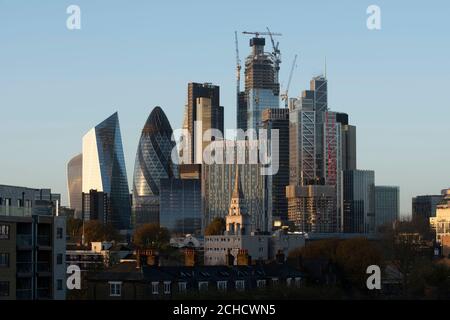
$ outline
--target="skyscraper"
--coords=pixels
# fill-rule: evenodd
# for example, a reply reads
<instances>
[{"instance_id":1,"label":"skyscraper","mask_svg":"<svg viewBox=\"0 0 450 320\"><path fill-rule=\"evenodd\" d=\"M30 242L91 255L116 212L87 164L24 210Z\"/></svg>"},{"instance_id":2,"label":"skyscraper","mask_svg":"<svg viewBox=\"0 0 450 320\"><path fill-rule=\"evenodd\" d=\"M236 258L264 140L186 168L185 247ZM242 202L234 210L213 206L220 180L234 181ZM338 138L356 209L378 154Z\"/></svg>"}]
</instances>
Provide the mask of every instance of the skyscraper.
<instances>
[{"instance_id":1,"label":"skyscraper","mask_svg":"<svg viewBox=\"0 0 450 320\"><path fill-rule=\"evenodd\" d=\"M267 176L268 208L268 215L272 220L275 218L280 219L285 222L287 221L287 207L286 188L289 184L289 110L285 108L278 108L273 109L264 109L262 116L263 128L268 130L268 138L270 142L272 138L272 130L278 130L278 157L279 169L276 174Z\"/></svg>"},{"instance_id":2,"label":"skyscraper","mask_svg":"<svg viewBox=\"0 0 450 320\"><path fill-rule=\"evenodd\" d=\"M342 166L343 170L356 170L357 168L356 140L356 127L350 124L349 126L348 115L344 113L337 113L337 120L341 125L342 147Z\"/></svg>"},{"instance_id":3,"label":"skyscraper","mask_svg":"<svg viewBox=\"0 0 450 320\"><path fill-rule=\"evenodd\" d=\"M108 214L105 221L112 224L116 229L128 229L130 225L131 207L129 189L126 171L118 114L114 114L89 131L83 138L82 190L83 193L88 194L93 190L104 193L108 196L109 202Z\"/></svg>"},{"instance_id":4,"label":"skyscraper","mask_svg":"<svg viewBox=\"0 0 450 320\"><path fill-rule=\"evenodd\" d=\"M444 197L441 195L420 195L412 198L412 219L418 219L427 220L432 217L436 217L436 208L439 203Z\"/></svg>"},{"instance_id":5,"label":"skyscraper","mask_svg":"<svg viewBox=\"0 0 450 320\"><path fill-rule=\"evenodd\" d=\"M164 178L178 177L178 167L172 160L172 151L175 146L175 141L172 140L172 129L166 115L160 107L155 107L149 116L142 131L137 151L134 171L133 194L133 226L145 223L159 223L159 210L160 180Z\"/></svg>"},{"instance_id":6,"label":"skyscraper","mask_svg":"<svg viewBox=\"0 0 450 320\"><path fill-rule=\"evenodd\" d=\"M216 86L209 83L199 84L201 83L188 83L188 94L187 109L185 113L185 124L189 133L189 137L187 145L189 150L188 161L191 163L197 163L196 160L199 160L197 154L201 154L199 148L203 148L203 144L196 144L196 142L201 141L202 136L198 137L196 135L201 134L208 129L217 129L224 133L224 114L223 107L220 106L220 91L219 86ZM202 127L196 128L196 122L202 121Z\"/></svg>"},{"instance_id":7,"label":"skyscraper","mask_svg":"<svg viewBox=\"0 0 450 320\"><path fill-rule=\"evenodd\" d=\"M399 192L399 187L395 186L375 186L375 215L376 227L392 223L400 218Z\"/></svg>"},{"instance_id":8,"label":"skyscraper","mask_svg":"<svg viewBox=\"0 0 450 320\"><path fill-rule=\"evenodd\" d=\"M245 62L245 96L240 104L242 106L238 112L242 114L242 110L247 109L247 129L256 129L261 126L262 114L263 109L268 108L279 108L280 85L279 87L277 65L275 61L275 57L271 54L264 51L265 42L265 38L253 37L250 41L251 53L247 58ZM242 121L237 122L242 125Z\"/></svg>"},{"instance_id":9,"label":"skyscraper","mask_svg":"<svg viewBox=\"0 0 450 320\"><path fill-rule=\"evenodd\" d=\"M374 171L366 170L352 170L343 172L344 188L343 197L344 201L343 218L343 231L347 233L369 233L375 231L375 187L374 183L375 177Z\"/></svg>"},{"instance_id":10,"label":"skyscraper","mask_svg":"<svg viewBox=\"0 0 450 320\"><path fill-rule=\"evenodd\" d=\"M81 218L82 206L82 154L79 154L70 160L67 166L68 187L68 191L69 207L75 210L75 217Z\"/></svg>"}]
</instances>

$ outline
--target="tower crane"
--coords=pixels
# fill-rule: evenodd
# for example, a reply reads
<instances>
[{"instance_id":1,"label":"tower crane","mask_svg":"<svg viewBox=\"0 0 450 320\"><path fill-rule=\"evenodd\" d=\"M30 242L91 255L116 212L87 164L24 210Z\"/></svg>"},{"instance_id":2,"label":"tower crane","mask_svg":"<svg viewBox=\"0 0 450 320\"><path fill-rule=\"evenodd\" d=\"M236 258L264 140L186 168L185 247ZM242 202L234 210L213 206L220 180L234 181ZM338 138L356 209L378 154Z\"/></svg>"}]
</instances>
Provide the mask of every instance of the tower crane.
<instances>
[{"instance_id":1,"label":"tower crane","mask_svg":"<svg viewBox=\"0 0 450 320\"><path fill-rule=\"evenodd\" d=\"M282 102L283 101L285 101L285 106L287 109L288 105L288 93L291 82L293 76L294 70L296 66L296 62L298 55L296 54L293 61L289 76L288 81L285 92L281 95Z\"/></svg>"},{"instance_id":2,"label":"tower crane","mask_svg":"<svg viewBox=\"0 0 450 320\"><path fill-rule=\"evenodd\" d=\"M237 31L235 31L235 41L236 59L236 72L237 90L237 94L239 94L240 90L240 83L241 65L241 61L239 55L239 51L238 40Z\"/></svg>"}]
</instances>

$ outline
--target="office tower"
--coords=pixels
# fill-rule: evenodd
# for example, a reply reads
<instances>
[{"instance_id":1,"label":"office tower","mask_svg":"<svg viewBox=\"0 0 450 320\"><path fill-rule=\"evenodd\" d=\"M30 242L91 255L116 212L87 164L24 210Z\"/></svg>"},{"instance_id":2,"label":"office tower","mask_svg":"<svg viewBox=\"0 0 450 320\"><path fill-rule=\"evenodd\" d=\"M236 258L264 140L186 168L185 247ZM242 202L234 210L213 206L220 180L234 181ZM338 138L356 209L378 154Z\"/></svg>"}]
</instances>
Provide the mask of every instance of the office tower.
<instances>
[{"instance_id":1,"label":"office tower","mask_svg":"<svg viewBox=\"0 0 450 320\"><path fill-rule=\"evenodd\" d=\"M131 207L128 182L127 177L118 114L115 113L92 129L83 137L82 192L86 194L93 190L107 194L109 201L109 205L108 214L105 221L117 229L122 230L129 229L130 225Z\"/></svg>"},{"instance_id":2,"label":"office tower","mask_svg":"<svg viewBox=\"0 0 450 320\"><path fill-rule=\"evenodd\" d=\"M176 164L177 161L172 161L172 151L175 147L175 141L172 140L172 128L163 110L159 107L155 107L150 114L142 131L137 151L134 171L133 194L133 225L136 226L146 223L159 223L159 209L160 179L178 177L178 168Z\"/></svg>"},{"instance_id":3,"label":"office tower","mask_svg":"<svg viewBox=\"0 0 450 320\"><path fill-rule=\"evenodd\" d=\"M220 91L219 87L208 83L201 84L199 83L188 83L188 96L186 117L184 121L190 135L187 144L189 152L188 158L190 163L195 163L197 151L196 148L197 135L199 135L198 129L203 129L214 128L224 132L224 120L223 107L220 106ZM205 121L202 128L196 128L196 121Z\"/></svg>"},{"instance_id":4,"label":"office tower","mask_svg":"<svg viewBox=\"0 0 450 320\"><path fill-rule=\"evenodd\" d=\"M316 162L317 173L322 178L325 174L324 170L326 158L324 154L325 142L326 137L323 136L323 128L325 120L325 112L328 111L328 95L327 90L328 86L327 79L323 76L315 76L310 82L310 90L315 98L313 98L314 104L314 109L316 112Z\"/></svg>"},{"instance_id":5,"label":"office tower","mask_svg":"<svg viewBox=\"0 0 450 320\"><path fill-rule=\"evenodd\" d=\"M334 186L326 185L289 185L286 189L286 195L288 199L288 217L290 222L296 231L320 233L331 233L336 232L337 228L336 211L336 191Z\"/></svg>"},{"instance_id":6,"label":"office tower","mask_svg":"<svg viewBox=\"0 0 450 320\"><path fill-rule=\"evenodd\" d=\"M357 157L356 156L356 127L352 125L349 125L348 119L348 115L344 113L337 113L337 118L336 119L341 125L342 147L342 166L343 170L356 170L357 166L356 161Z\"/></svg>"},{"instance_id":7,"label":"office tower","mask_svg":"<svg viewBox=\"0 0 450 320\"><path fill-rule=\"evenodd\" d=\"M203 227L207 226L214 218L218 217L225 218L228 211L231 200L235 177L236 164L230 164L226 163L220 164L202 164L202 179ZM239 177L245 201L245 205L251 218L252 231L266 231L269 229L270 219L267 212L266 177L261 174L262 165L258 163L247 162L238 164L239 168ZM225 141L231 143L225 148L235 148L235 144L230 141ZM245 145L247 152L250 146ZM224 154L228 152L225 149Z\"/></svg>"},{"instance_id":8,"label":"office tower","mask_svg":"<svg viewBox=\"0 0 450 320\"><path fill-rule=\"evenodd\" d=\"M237 101L238 105L237 112L237 128L243 130L243 131L247 131L247 97L245 92L239 92Z\"/></svg>"},{"instance_id":9,"label":"office tower","mask_svg":"<svg viewBox=\"0 0 450 320\"><path fill-rule=\"evenodd\" d=\"M343 218L343 231L347 233L370 233L375 231L375 187L374 183L375 177L374 171L364 170L352 170L343 172L344 188L343 197L344 201Z\"/></svg>"},{"instance_id":10,"label":"office tower","mask_svg":"<svg viewBox=\"0 0 450 320\"><path fill-rule=\"evenodd\" d=\"M377 228L383 225L390 224L400 219L400 215L399 192L399 187L395 186L375 186L375 219Z\"/></svg>"},{"instance_id":11,"label":"office tower","mask_svg":"<svg viewBox=\"0 0 450 320\"><path fill-rule=\"evenodd\" d=\"M67 166L68 187L68 191L69 207L75 210L74 216L77 218L81 218L82 206L82 154L79 154L70 160Z\"/></svg>"},{"instance_id":12,"label":"office tower","mask_svg":"<svg viewBox=\"0 0 450 320\"><path fill-rule=\"evenodd\" d=\"M443 199L443 195L420 195L412 198L412 219L420 219L427 220L432 217L436 217L436 208L439 202Z\"/></svg>"},{"instance_id":13,"label":"office tower","mask_svg":"<svg viewBox=\"0 0 450 320\"><path fill-rule=\"evenodd\" d=\"M272 130L278 130L278 150L273 150L272 155L277 151L278 157L279 169L276 174L267 176L267 182L268 210L267 208L268 215L272 220L279 219L285 223L287 220L287 209L286 186L289 185L289 110L285 108L280 108L278 109L264 109L262 116L263 128L268 130L268 138L270 142L272 135ZM269 149L273 144L270 143Z\"/></svg>"},{"instance_id":14,"label":"office tower","mask_svg":"<svg viewBox=\"0 0 450 320\"><path fill-rule=\"evenodd\" d=\"M273 55L269 53L264 52L265 40L264 38L255 37L249 40L252 51L245 61L245 97L243 100L247 110L247 129L256 129L261 126L262 114L263 109L270 108L279 108L279 101L280 89L278 79L278 75L277 64Z\"/></svg>"},{"instance_id":15,"label":"office tower","mask_svg":"<svg viewBox=\"0 0 450 320\"><path fill-rule=\"evenodd\" d=\"M160 179L160 226L166 228L172 233L182 235L193 234L200 235L202 228L201 184L201 179Z\"/></svg>"},{"instance_id":16,"label":"office tower","mask_svg":"<svg viewBox=\"0 0 450 320\"><path fill-rule=\"evenodd\" d=\"M89 221L90 220L97 220L101 222L106 224L110 205L107 193L96 191L91 189L89 193L82 193L82 214L83 220Z\"/></svg>"},{"instance_id":17,"label":"office tower","mask_svg":"<svg viewBox=\"0 0 450 320\"><path fill-rule=\"evenodd\" d=\"M317 183L318 177L317 171L316 152L317 145L316 142L316 114L313 103L313 97L310 91L304 91L301 99L291 99L289 119L289 138L290 146L289 150L290 184L294 185L313 184Z\"/></svg>"},{"instance_id":18,"label":"office tower","mask_svg":"<svg viewBox=\"0 0 450 320\"><path fill-rule=\"evenodd\" d=\"M219 130L218 134L223 138L224 130L224 116L223 107L212 105L212 101L210 98L198 97L196 105L196 118L194 134L194 163L199 164L203 164L203 153L205 149L211 142L217 138L212 130Z\"/></svg>"},{"instance_id":19,"label":"office tower","mask_svg":"<svg viewBox=\"0 0 450 320\"><path fill-rule=\"evenodd\" d=\"M51 191L47 189L37 189L0 185L0 300L44 300L53 299L61 300L65 299L66 277L65 259L66 241L66 222L65 217L55 215L58 211L51 199Z\"/></svg>"},{"instance_id":20,"label":"office tower","mask_svg":"<svg viewBox=\"0 0 450 320\"><path fill-rule=\"evenodd\" d=\"M436 241L443 246L445 251L448 251L449 241L448 237L450 236L450 188L442 190L441 200L436 206L436 213L434 217L429 218L430 223L436 233Z\"/></svg>"}]
</instances>

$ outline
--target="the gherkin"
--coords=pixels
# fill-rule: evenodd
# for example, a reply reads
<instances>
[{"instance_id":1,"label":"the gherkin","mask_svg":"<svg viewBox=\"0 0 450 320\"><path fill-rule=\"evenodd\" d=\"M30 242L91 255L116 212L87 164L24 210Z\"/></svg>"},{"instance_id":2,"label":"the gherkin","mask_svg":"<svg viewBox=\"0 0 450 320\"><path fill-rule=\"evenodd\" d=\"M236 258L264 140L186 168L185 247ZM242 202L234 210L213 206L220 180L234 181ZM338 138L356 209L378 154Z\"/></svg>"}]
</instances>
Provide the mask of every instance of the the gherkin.
<instances>
[{"instance_id":1,"label":"the gherkin","mask_svg":"<svg viewBox=\"0 0 450 320\"><path fill-rule=\"evenodd\" d=\"M172 160L172 152L176 145L172 138L173 131L165 114L161 108L157 106L152 111L147 120L143 129L137 151L134 170L132 222L136 226L146 223L159 223L159 203L160 179L178 177L178 168ZM177 152L173 152L176 157Z\"/></svg>"}]
</instances>

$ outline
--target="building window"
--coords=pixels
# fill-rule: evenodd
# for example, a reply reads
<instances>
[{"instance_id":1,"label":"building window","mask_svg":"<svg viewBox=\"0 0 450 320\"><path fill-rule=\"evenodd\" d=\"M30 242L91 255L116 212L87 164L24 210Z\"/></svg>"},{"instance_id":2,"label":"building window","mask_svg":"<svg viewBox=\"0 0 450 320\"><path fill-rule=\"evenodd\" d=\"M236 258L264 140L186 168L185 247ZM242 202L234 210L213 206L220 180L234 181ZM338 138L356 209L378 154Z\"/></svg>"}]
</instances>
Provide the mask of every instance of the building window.
<instances>
[{"instance_id":1,"label":"building window","mask_svg":"<svg viewBox=\"0 0 450 320\"><path fill-rule=\"evenodd\" d=\"M257 280L257 288L264 288L266 285L266 280Z\"/></svg>"},{"instance_id":2,"label":"building window","mask_svg":"<svg viewBox=\"0 0 450 320\"><path fill-rule=\"evenodd\" d=\"M57 290L59 291L63 290L63 280L59 279L57 281Z\"/></svg>"},{"instance_id":3,"label":"building window","mask_svg":"<svg viewBox=\"0 0 450 320\"><path fill-rule=\"evenodd\" d=\"M236 290L239 291L244 291L245 289L245 281L243 280L237 280L235 283Z\"/></svg>"},{"instance_id":4,"label":"building window","mask_svg":"<svg viewBox=\"0 0 450 320\"><path fill-rule=\"evenodd\" d=\"M187 290L187 283L185 282L179 282L178 285L178 289L180 293L185 293Z\"/></svg>"},{"instance_id":5,"label":"building window","mask_svg":"<svg viewBox=\"0 0 450 320\"><path fill-rule=\"evenodd\" d=\"M110 296L113 297L119 297L121 296L122 282L109 282L110 288Z\"/></svg>"},{"instance_id":6,"label":"building window","mask_svg":"<svg viewBox=\"0 0 450 320\"><path fill-rule=\"evenodd\" d=\"M272 284L273 286L277 286L279 282L278 278L272 278Z\"/></svg>"},{"instance_id":7,"label":"building window","mask_svg":"<svg viewBox=\"0 0 450 320\"><path fill-rule=\"evenodd\" d=\"M198 283L199 292L200 291L207 291L208 289L208 282L204 281L202 281Z\"/></svg>"},{"instance_id":8,"label":"building window","mask_svg":"<svg viewBox=\"0 0 450 320\"><path fill-rule=\"evenodd\" d=\"M295 279L295 283L296 287L300 287L301 285L301 278L300 277L296 277Z\"/></svg>"},{"instance_id":9,"label":"building window","mask_svg":"<svg viewBox=\"0 0 450 320\"><path fill-rule=\"evenodd\" d=\"M62 239L63 237L63 228L57 228L57 239Z\"/></svg>"},{"instance_id":10,"label":"building window","mask_svg":"<svg viewBox=\"0 0 450 320\"><path fill-rule=\"evenodd\" d=\"M63 254L57 254L57 264L59 265L63 264Z\"/></svg>"},{"instance_id":11,"label":"building window","mask_svg":"<svg viewBox=\"0 0 450 320\"><path fill-rule=\"evenodd\" d=\"M171 292L171 283L169 280L168 282L164 282L164 294L170 294Z\"/></svg>"},{"instance_id":12,"label":"building window","mask_svg":"<svg viewBox=\"0 0 450 320\"><path fill-rule=\"evenodd\" d=\"M9 281L0 281L0 297L8 297L10 295L9 292Z\"/></svg>"},{"instance_id":13,"label":"building window","mask_svg":"<svg viewBox=\"0 0 450 320\"><path fill-rule=\"evenodd\" d=\"M227 281L217 281L217 289L221 291L226 291L227 287Z\"/></svg>"},{"instance_id":14,"label":"building window","mask_svg":"<svg viewBox=\"0 0 450 320\"><path fill-rule=\"evenodd\" d=\"M152 294L154 295L158 295L159 293L159 282L152 282Z\"/></svg>"},{"instance_id":15,"label":"building window","mask_svg":"<svg viewBox=\"0 0 450 320\"><path fill-rule=\"evenodd\" d=\"M9 253L0 253L0 267L3 267L8 268L9 266Z\"/></svg>"},{"instance_id":16,"label":"building window","mask_svg":"<svg viewBox=\"0 0 450 320\"><path fill-rule=\"evenodd\" d=\"M287 286L291 286L292 282L292 278L287 278L286 280L286 284Z\"/></svg>"},{"instance_id":17,"label":"building window","mask_svg":"<svg viewBox=\"0 0 450 320\"><path fill-rule=\"evenodd\" d=\"M10 234L10 226L5 224L0 224L0 240L9 240Z\"/></svg>"}]
</instances>

